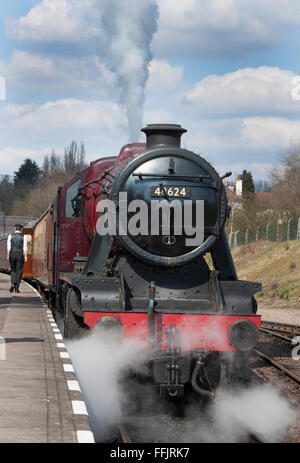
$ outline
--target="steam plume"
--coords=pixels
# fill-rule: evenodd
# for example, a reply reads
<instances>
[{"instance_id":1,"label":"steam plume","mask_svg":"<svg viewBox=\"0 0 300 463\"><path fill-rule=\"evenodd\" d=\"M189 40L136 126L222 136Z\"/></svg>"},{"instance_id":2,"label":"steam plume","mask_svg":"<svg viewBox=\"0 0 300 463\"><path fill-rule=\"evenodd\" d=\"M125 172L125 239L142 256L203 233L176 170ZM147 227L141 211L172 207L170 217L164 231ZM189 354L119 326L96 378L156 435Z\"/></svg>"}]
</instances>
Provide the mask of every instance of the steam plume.
<instances>
[{"instance_id":1,"label":"steam plume","mask_svg":"<svg viewBox=\"0 0 300 463\"><path fill-rule=\"evenodd\" d=\"M149 76L148 65L152 58L150 47L153 36L157 29L158 11L158 7L155 0L108 0L104 9L103 20L103 27L107 34L107 54L108 66L117 76L117 80L120 91L121 103L124 107L126 111L129 127L130 141L138 141L140 134L139 130L142 126L143 114L143 106L145 98L145 87Z\"/></svg>"},{"instance_id":2,"label":"steam plume","mask_svg":"<svg viewBox=\"0 0 300 463\"><path fill-rule=\"evenodd\" d=\"M169 412L157 401L157 408L153 405L155 401L153 384L144 385L145 389L138 392L138 383L135 378L133 383L129 383L129 377L123 375L130 371L143 371L144 358L140 343L136 340L127 340L122 343L113 341L108 343L99 337L97 332L92 332L83 339L68 341L67 345L82 388L83 393L88 406L91 422L97 442L102 442L110 436L112 425L122 419L122 413L123 405L130 408L130 399L134 402L139 393L143 398L143 405L145 410L149 410L158 415L158 419L164 418L162 423L168 422L168 427L160 429L158 436L156 427L152 433L147 429L147 438L149 442L182 442L239 442L247 436L244 426L248 426L259 433L270 442L278 442L285 438L288 428L295 423L295 413L291 405L278 389L269 384L251 387L234 391L230 390L218 390L216 398L207 410L197 398L185 409L185 418L179 426L177 420L172 418L173 409L168 401Z\"/></svg>"},{"instance_id":3,"label":"steam plume","mask_svg":"<svg viewBox=\"0 0 300 463\"><path fill-rule=\"evenodd\" d=\"M71 340L66 343L71 356L73 364L76 370L88 408L92 427L95 435L96 441L103 442L110 432L113 425L120 420L122 404L126 397L126 383L122 385L121 379L125 372L133 368L138 366L141 360L138 340L128 340L123 343L99 339L98 333L93 331L87 336L78 340Z\"/></svg>"}]
</instances>

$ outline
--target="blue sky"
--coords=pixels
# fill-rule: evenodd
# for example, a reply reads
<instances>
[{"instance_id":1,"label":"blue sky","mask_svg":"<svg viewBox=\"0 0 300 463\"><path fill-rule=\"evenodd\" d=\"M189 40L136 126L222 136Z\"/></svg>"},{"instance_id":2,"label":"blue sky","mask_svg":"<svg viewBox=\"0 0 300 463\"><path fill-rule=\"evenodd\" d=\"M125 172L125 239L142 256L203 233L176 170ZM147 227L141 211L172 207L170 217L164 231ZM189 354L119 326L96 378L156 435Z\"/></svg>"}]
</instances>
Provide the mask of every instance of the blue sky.
<instances>
[{"instance_id":1,"label":"blue sky","mask_svg":"<svg viewBox=\"0 0 300 463\"><path fill-rule=\"evenodd\" d=\"M182 138L183 146L200 153L213 163L221 174L230 169L237 174L245 168L252 171L256 179L266 178L268 169L277 164L279 154L292 143L300 142L300 100L292 97L300 71L300 2L295 0L187 0L180 2L173 0L21 0L2 0L0 7L0 75L6 79L6 101L0 101L0 174L12 174L27 156L41 164L44 156L54 149L60 154L72 139L84 140L89 161L99 157L118 154L122 145L128 142L144 140L144 134L139 135L139 128L148 123L170 122L182 124L189 132Z\"/></svg>"}]
</instances>

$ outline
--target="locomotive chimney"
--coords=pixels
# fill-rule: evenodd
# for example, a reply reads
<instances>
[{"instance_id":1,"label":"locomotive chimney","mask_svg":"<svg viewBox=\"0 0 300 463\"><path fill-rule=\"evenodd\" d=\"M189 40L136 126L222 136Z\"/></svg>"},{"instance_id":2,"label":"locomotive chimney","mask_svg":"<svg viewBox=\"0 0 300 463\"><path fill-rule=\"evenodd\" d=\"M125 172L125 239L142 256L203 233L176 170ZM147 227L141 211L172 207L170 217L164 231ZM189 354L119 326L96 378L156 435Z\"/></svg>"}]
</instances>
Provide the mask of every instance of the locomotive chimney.
<instances>
[{"instance_id":1,"label":"locomotive chimney","mask_svg":"<svg viewBox=\"0 0 300 463\"><path fill-rule=\"evenodd\" d=\"M149 124L144 128L140 130L145 133L147 138L147 144L146 149L150 149L155 148L166 146L172 146L180 149L181 140L181 136L188 131L180 126L182 125L174 124Z\"/></svg>"}]
</instances>

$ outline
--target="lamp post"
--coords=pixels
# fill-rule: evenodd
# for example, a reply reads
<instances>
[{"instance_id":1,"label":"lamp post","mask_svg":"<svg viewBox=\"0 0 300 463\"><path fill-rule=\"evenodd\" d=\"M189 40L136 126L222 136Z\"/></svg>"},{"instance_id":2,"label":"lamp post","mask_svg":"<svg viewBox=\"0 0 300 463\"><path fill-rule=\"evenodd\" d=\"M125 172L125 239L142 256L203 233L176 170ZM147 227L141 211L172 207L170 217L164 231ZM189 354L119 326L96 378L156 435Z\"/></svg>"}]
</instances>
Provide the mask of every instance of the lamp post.
<instances>
[{"instance_id":1,"label":"lamp post","mask_svg":"<svg viewBox=\"0 0 300 463\"><path fill-rule=\"evenodd\" d=\"M235 207L236 207L238 203L232 203L231 212L231 220L230 237L230 247L232 247L232 243L233 227L233 222Z\"/></svg>"},{"instance_id":2,"label":"lamp post","mask_svg":"<svg viewBox=\"0 0 300 463\"><path fill-rule=\"evenodd\" d=\"M288 221L287 232L287 240L290 240L290 226L292 219L291 217Z\"/></svg>"}]
</instances>

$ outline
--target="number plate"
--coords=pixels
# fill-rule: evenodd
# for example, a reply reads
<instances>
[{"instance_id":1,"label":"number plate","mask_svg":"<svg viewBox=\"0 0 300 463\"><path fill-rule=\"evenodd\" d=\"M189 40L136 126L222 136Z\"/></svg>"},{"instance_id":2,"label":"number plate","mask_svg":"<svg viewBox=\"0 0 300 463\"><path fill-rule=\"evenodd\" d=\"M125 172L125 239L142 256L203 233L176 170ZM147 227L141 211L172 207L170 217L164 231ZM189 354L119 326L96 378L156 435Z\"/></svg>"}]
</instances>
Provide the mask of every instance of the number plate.
<instances>
[{"instance_id":1,"label":"number plate","mask_svg":"<svg viewBox=\"0 0 300 463\"><path fill-rule=\"evenodd\" d=\"M191 194L190 189L186 187L180 186L181 187L169 186L164 186L162 189L161 186L152 186L151 189L151 196L154 197L164 197L185 198L190 198Z\"/></svg>"}]
</instances>

